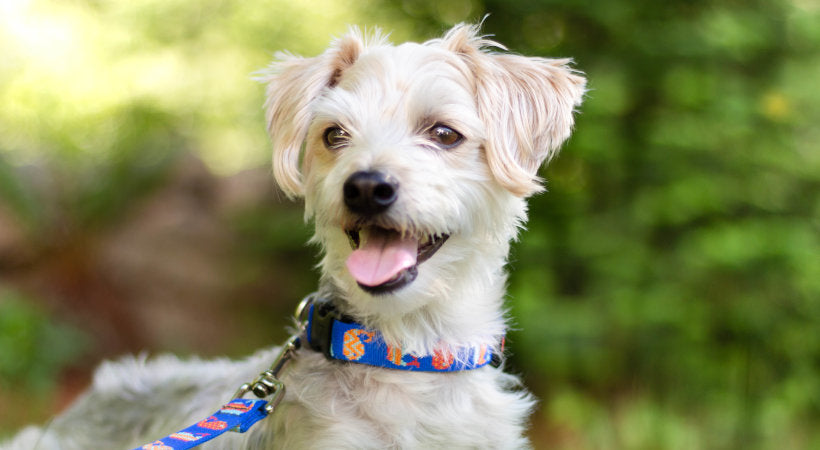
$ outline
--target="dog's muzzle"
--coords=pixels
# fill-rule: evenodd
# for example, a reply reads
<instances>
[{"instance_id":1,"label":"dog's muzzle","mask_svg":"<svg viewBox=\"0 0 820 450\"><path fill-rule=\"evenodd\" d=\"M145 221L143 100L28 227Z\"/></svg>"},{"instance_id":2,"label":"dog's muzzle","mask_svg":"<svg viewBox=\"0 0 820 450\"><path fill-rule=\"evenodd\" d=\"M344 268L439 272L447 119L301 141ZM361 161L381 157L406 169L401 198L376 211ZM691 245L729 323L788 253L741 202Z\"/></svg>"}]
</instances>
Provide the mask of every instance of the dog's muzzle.
<instances>
[{"instance_id":1,"label":"dog's muzzle","mask_svg":"<svg viewBox=\"0 0 820 450\"><path fill-rule=\"evenodd\" d=\"M449 236L445 234L410 233L386 227L380 215L388 210L398 199L399 191L399 183L387 175L377 171L358 171L349 176L343 187L344 202L349 211L359 217L355 225L344 230L350 241L353 250L346 263L348 270L361 288L372 294L382 294L391 292L407 285L416 279L418 272L418 265L433 256Z\"/></svg>"}]
</instances>

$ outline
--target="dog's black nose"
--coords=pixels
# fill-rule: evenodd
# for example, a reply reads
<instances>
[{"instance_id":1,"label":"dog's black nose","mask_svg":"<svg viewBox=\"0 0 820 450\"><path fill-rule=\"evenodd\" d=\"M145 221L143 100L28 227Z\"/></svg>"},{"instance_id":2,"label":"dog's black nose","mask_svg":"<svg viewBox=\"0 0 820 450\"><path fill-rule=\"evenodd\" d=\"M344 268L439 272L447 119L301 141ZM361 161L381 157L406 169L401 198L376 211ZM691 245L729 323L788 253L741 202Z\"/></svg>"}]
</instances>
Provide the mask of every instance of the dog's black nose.
<instances>
[{"instance_id":1,"label":"dog's black nose","mask_svg":"<svg viewBox=\"0 0 820 450\"><path fill-rule=\"evenodd\" d=\"M384 211L396 201L398 193L398 183L390 179L383 173L376 171L359 171L352 174L345 182L343 188L344 204L353 212L364 215L373 215Z\"/></svg>"}]
</instances>

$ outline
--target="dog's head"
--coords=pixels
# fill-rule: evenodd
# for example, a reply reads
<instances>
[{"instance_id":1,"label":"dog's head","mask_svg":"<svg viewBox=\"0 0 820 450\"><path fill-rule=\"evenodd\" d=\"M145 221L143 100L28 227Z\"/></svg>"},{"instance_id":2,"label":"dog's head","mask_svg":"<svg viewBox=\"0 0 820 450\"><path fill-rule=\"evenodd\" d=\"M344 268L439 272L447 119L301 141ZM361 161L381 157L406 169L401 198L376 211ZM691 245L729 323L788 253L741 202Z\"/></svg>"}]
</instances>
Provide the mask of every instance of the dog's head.
<instances>
[{"instance_id":1,"label":"dog's head","mask_svg":"<svg viewBox=\"0 0 820 450\"><path fill-rule=\"evenodd\" d=\"M536 170L555 153L571 132L574 108L581 103L586 80L568 67L569 61L528 57L490 51L501 46L480 36L476 26L458 25L439 40L390 46L378 32L368 38L355 28L316 58L302 58L280 53L265 78L268 83L267 118L274 149L273 164L276 181L290 197L305 197L306 215L315 219L317 241L324 247L323 277L364 312L374 311L363 305L390 302L392 311L401 304L408 311L451 290L465 271L500 271L499 264L478 264L476 257L504 261L510 241L525 218L524 198L542 189ZM496 273L476 273L477 278L499 278Z\"/></svg>"}]
</instances>

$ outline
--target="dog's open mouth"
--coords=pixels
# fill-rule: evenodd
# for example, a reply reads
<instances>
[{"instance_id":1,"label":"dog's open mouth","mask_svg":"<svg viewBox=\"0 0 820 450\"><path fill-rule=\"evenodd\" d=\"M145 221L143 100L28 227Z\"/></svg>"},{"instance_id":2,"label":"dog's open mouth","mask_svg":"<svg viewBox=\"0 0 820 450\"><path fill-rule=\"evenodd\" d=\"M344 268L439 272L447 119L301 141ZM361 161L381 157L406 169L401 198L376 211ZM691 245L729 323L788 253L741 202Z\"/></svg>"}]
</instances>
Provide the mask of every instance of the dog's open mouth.
<instances>
[{"instance_id":1,"label":"dog's open mouth","mask_svg":"<svg viewBox=\"0 0 820 450\"><path fill-rule=\"evenodd\" d=\"M345 230L353 250L346 263L348 270L361 288L372 294L381 294L390 292L405 286L414 280L418 273L418 265L434 255L450 235L442 234L416 236L412 235L404 235L397 231L373 226L356 229Z\"/></svg>"}]
</instances>

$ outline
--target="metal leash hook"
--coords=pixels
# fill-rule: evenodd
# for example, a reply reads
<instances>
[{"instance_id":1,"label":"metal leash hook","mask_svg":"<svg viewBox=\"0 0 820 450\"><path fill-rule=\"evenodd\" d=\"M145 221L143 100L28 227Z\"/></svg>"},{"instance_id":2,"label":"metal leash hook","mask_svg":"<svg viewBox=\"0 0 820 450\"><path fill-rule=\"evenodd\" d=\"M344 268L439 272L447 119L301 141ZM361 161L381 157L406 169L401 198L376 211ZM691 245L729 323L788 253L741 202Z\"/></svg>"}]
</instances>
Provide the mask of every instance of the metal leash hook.
<instances>
[{"instance_id":1,"label":"metal leash hook","mask_svg":"<svg viewBox=\"0 0 820 450\"><path fill-rule=\"evenodd\" d=\"M251 391L257 398L264 399L270 397L269 403L264 407L268 414L272 413L285 396L285 384L278 378L281 371L294 356L296 352L301 346L301 337L304 333L307 321L306 315L317 293L312 293L302 300L296 310L295 317L299 326L298 334L292 336L284 343L280 352L268 370L263 372L252 382L241 385L232 398L236 399L241 398Z\"/></svg>"},{"instance_id":2,"label":"metal leash hook","mask_svg":"<svg viewBox=\"0 0 820 450\"><path fill-rule=\"evenodd\" d=\"M291 336L285 344L274 362L269 369L259 374L257 378L250 383L246 383L239 387L233 398L241 398L250 391L258 398L263 399L270 397L269 403L264 407L268 413L271 413L282 400L285 393L285 386L283 382L278 379L279 373L300 347L301 339L297 336Z\"/></svg>"}]
</instances>

